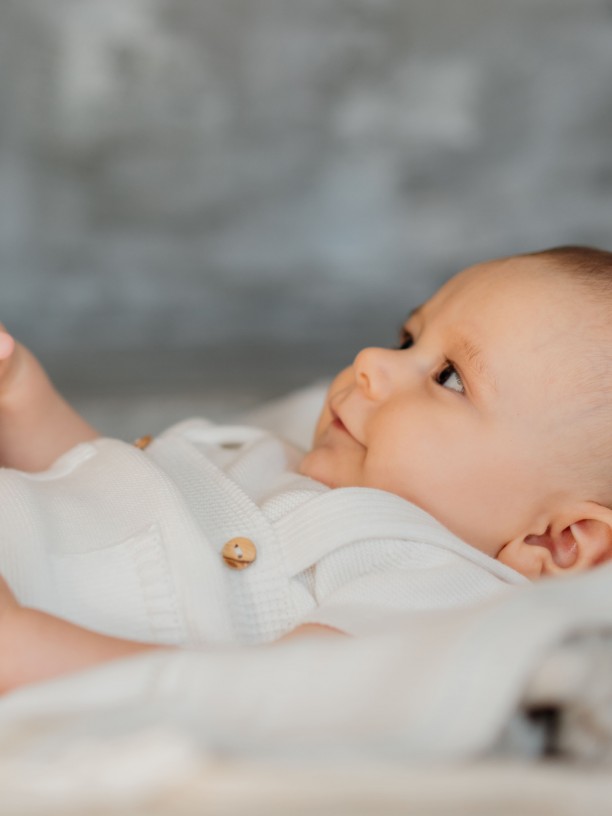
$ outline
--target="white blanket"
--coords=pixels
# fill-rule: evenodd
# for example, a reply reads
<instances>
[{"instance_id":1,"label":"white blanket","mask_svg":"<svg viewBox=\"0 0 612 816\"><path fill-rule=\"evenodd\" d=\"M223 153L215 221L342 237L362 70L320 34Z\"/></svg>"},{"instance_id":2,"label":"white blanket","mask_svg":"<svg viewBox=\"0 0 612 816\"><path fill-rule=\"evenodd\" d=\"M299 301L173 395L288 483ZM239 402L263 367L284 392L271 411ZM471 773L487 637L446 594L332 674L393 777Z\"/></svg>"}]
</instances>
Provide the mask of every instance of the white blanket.
<instances>
[{"instance_id":1,"label":"white blanket","mask_svg":"<svg viewBox=\"0 0 612 816\"><path fill-rule=\"evenodd\" d=\"M215 762L265 760L281 769L285 763L355 763L456 761L503 755L527 758L552 750L567 759L609 764L612 754L612 565L572 579L543 582L481 606L459 612L411 616L397 622L393 630L359 639L303 640L257 649L151 654L14 693L0 702L0 789L5 797L36 796L35 778L48 803L53 786L62 806L91 797L150 795ZM529 709L557 712L531 721Z\"/></svg>"}]
</instances>

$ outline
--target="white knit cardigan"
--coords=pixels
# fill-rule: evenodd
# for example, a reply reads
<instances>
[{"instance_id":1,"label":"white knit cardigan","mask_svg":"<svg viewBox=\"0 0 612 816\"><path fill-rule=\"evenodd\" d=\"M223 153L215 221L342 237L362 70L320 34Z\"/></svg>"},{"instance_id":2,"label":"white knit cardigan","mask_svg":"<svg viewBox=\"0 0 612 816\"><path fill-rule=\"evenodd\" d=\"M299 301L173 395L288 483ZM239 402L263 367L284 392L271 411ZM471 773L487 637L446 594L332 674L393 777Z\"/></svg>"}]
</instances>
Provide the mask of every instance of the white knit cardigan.
<instances>
[{"instance_id":1,"label":"white knit cardigan","mask_svg":"<svg viewBox=\"0 0 612 816\"><path fill-rule=\"evenodd\" d=\"M42 474L27 474L8 469L0 470L0 569L20 601L105 633L152 642L191 645L210 643L257 643L271 641L303 622L320 622L357 635L400 611L463 607L526 581L519 574L460 541L425 512L395 495L374 489L348 488L333 490L294 472L301 453L274 435L254 428L215 426L203 420L189 420L166 431L144 451L117 440L105 438L77 446ZM246 570L229 569L221 555L224 543L237 536L250 538L256 548L257 558Z\"/></svg>"}]
</instances>

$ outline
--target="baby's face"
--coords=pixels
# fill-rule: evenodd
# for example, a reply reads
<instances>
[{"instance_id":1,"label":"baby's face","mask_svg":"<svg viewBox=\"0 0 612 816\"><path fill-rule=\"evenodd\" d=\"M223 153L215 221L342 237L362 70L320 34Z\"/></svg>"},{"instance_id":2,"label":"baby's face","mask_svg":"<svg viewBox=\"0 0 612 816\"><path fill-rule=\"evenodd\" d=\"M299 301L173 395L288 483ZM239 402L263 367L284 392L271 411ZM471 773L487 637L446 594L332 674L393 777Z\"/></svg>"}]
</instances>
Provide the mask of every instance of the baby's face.
<instances>
[{"instance_id":1,"label":"baby's face","mask_svg":"<svg viewBox=\"0 0 612 816\"><path fill-rule=\"evenodd\" d=\"M546 509L563 494L562 467L564 434L582 407L579 384L588 340L577 332L575 287L565 278L560 281L540 259L523 257L491 262L470 268L453 278L407 320L397 349L366 348L332 382L316 429L313 446L302 462L301 472L332 487L368 486L396 493L428 511L462 539L495 557L505 543L542 525Z\"/></svg>"}]
</instances>

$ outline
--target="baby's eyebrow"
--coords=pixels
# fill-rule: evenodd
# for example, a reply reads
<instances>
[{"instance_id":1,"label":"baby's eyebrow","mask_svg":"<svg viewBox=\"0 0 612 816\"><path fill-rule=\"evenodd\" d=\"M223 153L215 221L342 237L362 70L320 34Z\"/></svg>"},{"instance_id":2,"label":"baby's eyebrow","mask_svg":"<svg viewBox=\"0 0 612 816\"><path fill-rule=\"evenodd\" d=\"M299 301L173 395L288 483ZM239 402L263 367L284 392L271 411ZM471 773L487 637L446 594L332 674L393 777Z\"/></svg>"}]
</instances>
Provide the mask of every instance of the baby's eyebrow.
<instances>
[{"instance_id":1,"label":"baby's eyebrow","mask_svg":"<svg viewBox=\"0 0 612 816\"><path fill-rule=\"evenodd\" d=\"M483 383L486 388L492 393L497 394L497 387L495 378L486 362L484 353L480 347L465 335L457 334L453 336L453 344L456 349L465 362L467 367L473 371L478 378L478 384ZM420 315L424 310L425 304L421 304L410 311L406 318L406 323L411 319Z\"/></svg>"},{"instance_id":2,"label":"baby's eyebrow","mask_svg":"<svg viewBox=\"0 0 612 816\"><path fill-rule=\"evenodd\" d=\"M458 335L455 339L456 346L468 366L474 370L478 376L492 392L497 393L496 382L486 362L481 348L468 338L462 335Z\"/></svg>"}]
</instances>

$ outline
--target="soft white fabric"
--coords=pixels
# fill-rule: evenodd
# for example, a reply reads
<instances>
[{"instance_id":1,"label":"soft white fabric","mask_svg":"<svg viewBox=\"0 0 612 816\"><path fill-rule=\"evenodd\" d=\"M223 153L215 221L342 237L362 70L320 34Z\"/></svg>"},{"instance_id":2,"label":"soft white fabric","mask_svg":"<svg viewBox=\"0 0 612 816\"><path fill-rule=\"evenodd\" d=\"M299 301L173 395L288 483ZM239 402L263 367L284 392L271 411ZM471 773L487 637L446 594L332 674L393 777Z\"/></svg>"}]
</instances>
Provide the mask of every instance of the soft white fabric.
<instances>
[{"instance_id":1,"label":"soft white fabric","mask_svg":"<svg viewBox=\"0 0 612 816\"><path fill-rule=\"evenodd\" d=\"M166 431L144 451L117 440L102 439L76 447L43 473L27 474L9 470L0 471L0 566L20 601L103 632L151 642L190 645L209 643L258 643L273 640L303 622L320 622L356 635L397 611L459 607L478 601L526 581L517 573L460 541L426 513L394 495L361 487L334 490L294 472L301 452L270 433L249 427L215 426L203 420L189 420ZM257 561L240 572L226 567L221 556L223 545L236 535L251 538L257 547Z\"/></svg>"},{"instance_id":2,"label":"soft white fabric","mask_svg":"<svg viewBox=\"0 0 612 816\"><path fill-rule=\"evenodd\" d=\"M382 631L360 638L305 638L265 647L152 653L35 687L25 688L0 700L0 779L4 803L18 798L62 805L111 805L162 797L166 813L180 812L181 791L201 792L200 807L210 806L209 787L192 789L198 779L213 783L221 767L229 770L228 784L243 791L243 813L249 789L263 812L277 802L271 778L283 779L293 771L319 770L319 807L326 802L327 785L351 772L342 796L359 799L361 768L368 777L378 769L386 785L399 784L414 763L449 762L466 784L455 787L459 812L518 812L499 808L495 795L479 809L473 785L486 784L488 763L470 771L465 761L505 754L524 759L540 755L547 743L563 753L564 761L612 762L612 639L605 634L612 631L612 565L579 576L529 585L468 609L400 615ZM415 812L448 813L448 801L436 795L435 780L444 781L449 766L429 770L432 790L422 789L416 804L405 787L402 795ZM550 733L527 715L531 707L558 710L557 727ZM256 766L245 782L240 774L244 760L267 762L261 772L271 786L264 791L256 787ZM548 766L542 764L518 800L539 809L537 781ZM581 794L572 813L594 812ZM297 779L295 809L305 794ZM43 780L48 789L32 787L31 779ZM373 801L373 812L384 813L382 791L378 809ZM593 764L584 773L593 782ZM168 795L168 785L175 785L175 798ZM589 784L577 788L588 794ZM328 809L336 813L332 797ZM511 786L500 786L510 796Z\"/></svg>"}]
</instances>

